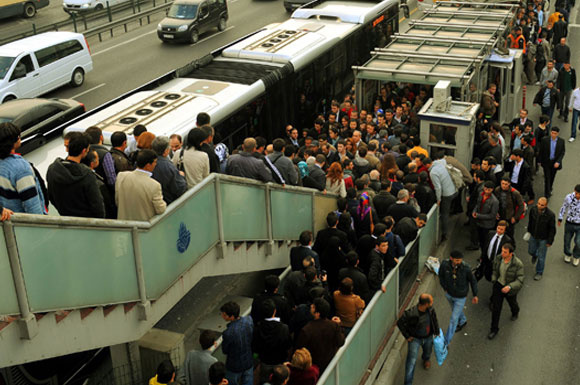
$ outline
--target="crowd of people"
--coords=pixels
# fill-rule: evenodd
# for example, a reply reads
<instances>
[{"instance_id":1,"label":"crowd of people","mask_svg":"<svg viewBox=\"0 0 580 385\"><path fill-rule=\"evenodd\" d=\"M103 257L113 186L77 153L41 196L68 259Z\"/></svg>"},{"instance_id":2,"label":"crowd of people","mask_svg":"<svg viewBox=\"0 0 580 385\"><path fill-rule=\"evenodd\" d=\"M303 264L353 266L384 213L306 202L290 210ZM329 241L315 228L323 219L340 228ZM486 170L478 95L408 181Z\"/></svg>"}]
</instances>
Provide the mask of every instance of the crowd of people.
<instances>
[{"instance_id":1,"label":"crowd of people","mask_svg":"<svg viewBox=\"0 0 580 385\"><path fill-rule=\"evenodd\" d=\"M201 350L190 352L178 372L169 361L163 362L149 384L200 383L243 385L257 383L314 385L376 292L385 290L383 280L405 254L405 247L415 239L433 205L439 206L441 240L445 242L451 233L449 216L462 213L470 234L469 250L480 250L479 265L474 271L463 261L463 252L455 251L440 265L440 282L453 312L444 338L447 345L468 322L463 310L470 287L474 304L478 304L478 281L484 277L492 283L490 340L497 336L503 299L508 302L514 321L518 316L517 294L523 283L523 261L515 255L514 230L527 213L528 251L536 268L535 281L543 278L547 250L552 244L558 227L565 219L564 262L580 265L580 184L565 200L557 216L548 207L557 171L561 170L567 145L552 117L558 107L560 120L567 122L572 111L570 142L574 142L580 109L580 88L576 88L576 72L570 65L570 49L565 42L571 1L557 0L556 11L548 16L540 0L533 1L519 11L507 41L508 47L524 49L528 81L541 85L533 101L542 109L537 125L531 121L525 108L506 126L497 121L501 102L495 83L474 100L480 102L471 165L464 165L448 152L434 148L429 152L420 140L418 112L432 93L428 85L384 83L371 106L357 110L354 92L332 102L326 114L311 114L296 118L312 127L287 126L284 134L269 143L264 137L248 137L232 153L223 143L213 144L214 132L208 113L198 114L196 126L184 136L156 136L143 125L136 126L130 137L119 131L110 136L111 147L104 146L101 128L91 126L84 133L70 132L63 138L68 157L55 159L48 169L45 182L33 166L19 155L20 129L10 123L0 123L0 166L2 221L14 213L47 214L50 202L60 215L84 217L148 221L213 172L273 183L307 187L337 196L337 210L327 214L326 227L315 235L304 230L289 256L292 271L281 290L277 276L265 277L265 290L253 300L251 316L241 317L239 304L228 302L219 311L228 324L221 347L227 358L223 364L210 355L218 337L207 331L200 335ZM417 305L407 310L397 324L409 343L405 383L411 384L420 346L423 350L423 365L428 370L433 335L440 330L431 295L422 294ZM542 168L545 194L536 200L533 183ZM441 131L447 144L455 140L451 132Z\"/></svg>"}]
</instances>

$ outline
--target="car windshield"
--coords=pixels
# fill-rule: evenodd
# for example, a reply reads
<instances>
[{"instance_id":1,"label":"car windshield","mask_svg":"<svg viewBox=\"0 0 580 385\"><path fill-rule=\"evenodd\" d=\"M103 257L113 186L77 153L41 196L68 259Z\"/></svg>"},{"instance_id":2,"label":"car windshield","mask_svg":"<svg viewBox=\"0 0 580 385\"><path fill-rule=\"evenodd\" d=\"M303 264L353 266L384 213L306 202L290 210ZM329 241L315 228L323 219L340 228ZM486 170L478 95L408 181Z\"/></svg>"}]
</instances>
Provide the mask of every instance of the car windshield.
<instances>
[{"instance_id":1,"label":"car windshield","mask_svg":"<svg viewBox=\"0 0 580 385\"><path fill-rule=\"evenodd\" d=\"M10 57L0 56L0 79L4 79L10 68L15 59L15 57Z\"/></svg>"},{"instance_id":2,"label":"car windshield","mask_svg":"<svg viewBox=\"0 0 580 385\"><path fill-rule=\"evenodd\" d=\"M168 17L180 19L195 19L197 14L198 4L173 4L170 9L168 13Z\"/></svg>"}]
</instances>

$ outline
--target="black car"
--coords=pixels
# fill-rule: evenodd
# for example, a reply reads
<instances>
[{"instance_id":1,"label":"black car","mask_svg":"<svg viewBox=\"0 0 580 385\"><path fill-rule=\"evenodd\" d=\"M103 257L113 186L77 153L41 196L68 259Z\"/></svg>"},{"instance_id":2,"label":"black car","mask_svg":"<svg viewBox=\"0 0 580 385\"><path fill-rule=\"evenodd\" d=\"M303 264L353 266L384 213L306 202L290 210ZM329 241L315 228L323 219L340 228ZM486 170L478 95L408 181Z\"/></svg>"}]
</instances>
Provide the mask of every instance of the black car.
<instances>
[{"instance_id":1,"label":"black car","mask_svg":"<svg viewBox=\"0 0 580 385\"><path fill-rule=\"evenodd\" d=\"M21 129L21 137L22 145L19 152L23 154L27 153L44 144L48 138L62 132L62 125L73 118L85 113L85 107L83 104L71 99L47 99L35 98L33 99L19 99L13 100L0 104L0 123L7 122L11 122Z\"/></svg>"},{"instance_id":2,"label":"black car","mask_svg":"<svg viewBox=\"0 0 580 385\"><path fill-rule=\"evenodd\" d=\"M228 10L226 0L175 0L169 10L166 17L159 23L157 31L158 37L165 42L182 42L197 43L201 34L216 27L220 32L226 29L228 17Z\"/></svg>"}]
</instances>

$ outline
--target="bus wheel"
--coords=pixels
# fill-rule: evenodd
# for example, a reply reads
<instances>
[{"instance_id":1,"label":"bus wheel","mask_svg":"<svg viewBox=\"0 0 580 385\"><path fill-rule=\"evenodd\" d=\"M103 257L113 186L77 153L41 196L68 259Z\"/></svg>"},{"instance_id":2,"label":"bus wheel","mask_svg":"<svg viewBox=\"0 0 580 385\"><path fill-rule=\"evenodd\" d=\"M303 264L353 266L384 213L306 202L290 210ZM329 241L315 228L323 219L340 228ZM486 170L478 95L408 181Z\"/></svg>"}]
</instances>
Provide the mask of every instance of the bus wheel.
<instances>
[{"instance_id":1,"label":"bus wheel","mask_svg":"<svg viewBox=\"0 0 580 385\"><path fill-rule=\"evenodd\" d=\"M36 8L34 4L32 3L26 3L24 6L24 17L27 18L32 18L36 13Z\"/></svg>"}]
</instances>

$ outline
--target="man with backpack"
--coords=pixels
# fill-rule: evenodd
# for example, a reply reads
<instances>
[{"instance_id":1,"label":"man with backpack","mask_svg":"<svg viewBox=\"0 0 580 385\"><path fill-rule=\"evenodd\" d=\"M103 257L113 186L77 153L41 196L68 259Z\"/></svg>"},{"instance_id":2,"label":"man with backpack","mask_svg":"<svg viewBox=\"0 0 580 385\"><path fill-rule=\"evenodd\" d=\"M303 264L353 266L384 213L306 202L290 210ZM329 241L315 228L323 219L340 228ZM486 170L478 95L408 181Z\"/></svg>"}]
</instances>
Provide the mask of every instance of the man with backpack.
<instances>
[{"instance_id":1,"label":"man with backpack","mask_svg":"<svg viewBox=\"0 0 580 385\"><path fill-rule=\"evenodd\" d=\"M513 240L514 237L514 230L515 226L525 215L526 207L520 192L511 186L510 176L505 176L501 178L500 186L496 187L494 192L499 202L499 219L507 221L509 225L506 232Z\"/></svg>"},{"instance_id":2,"label":"man with backpack","mask_svg":"<svg viewBox=\"0 0 580 385\"><path fill-rule=\"evenodd\" d=\"M433 156L433 160L432 164L424 164L428 167L430 176L436 193L437 203L440 207L441 237L441 242L447 241L449 214L450 214L451 204L458 191L448 170L447 163L443 157L443 152L435 152Z\"/></svg>"},{"instance_id":3,"label":"man with backpack","mask_svg":"<svg viewBox=\"0 0 580 385\"><path fill-rule=\"evenodd\" d=\"M284 139L278 138L273 141L273 148L274 152L266 156L279 172L284 180L286 184L293 185L298 185L298 176L292 161L284 155L285 146L286 144Z\"/></svg>"}]
</instances>

